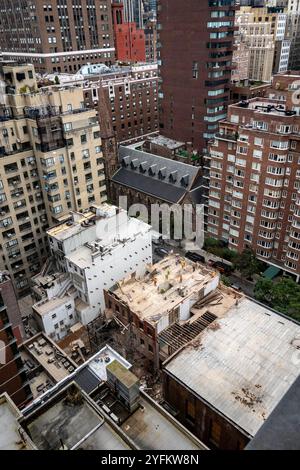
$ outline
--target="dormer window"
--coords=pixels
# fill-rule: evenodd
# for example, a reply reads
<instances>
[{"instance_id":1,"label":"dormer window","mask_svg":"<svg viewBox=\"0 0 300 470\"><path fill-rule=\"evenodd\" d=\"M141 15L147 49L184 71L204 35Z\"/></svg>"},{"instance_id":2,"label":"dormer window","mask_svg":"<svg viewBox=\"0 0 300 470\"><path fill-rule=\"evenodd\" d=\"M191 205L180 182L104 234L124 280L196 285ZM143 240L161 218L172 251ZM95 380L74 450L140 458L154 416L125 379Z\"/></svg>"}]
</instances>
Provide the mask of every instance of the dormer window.
<instances>
[{"instance_id":1,"label":"dormer window","mask_svg":"<svg viewBox=\"0 0 300 470\"><path fill-rule=\"evenodd\" d=\"M187 187L189 183L189 175L184 175L181 179L181 185Z\"/></svg>"},{"instance_id":2,"label":"dormer window","mask_svg":"<svg viewBox=\"0 0 300 470\"><path fill-rule=\"evenodd\" d=\"M124 167L128 167L128 166L130 162L130 157L128 156L127 156L122 159L122 164Z\"/></svg>"},{"instance_id":3,"label":"dormer window","mask_svg":"<svg viewBox=\"0 0 300 470\"><path fill-rule=\"evenodd\" d=\"M148 165L148 162L146 161L144 162L142 162L139 167L140 172L142 173L146 173Z\"/></svg>"},{"instance_id":4,"label":"dormer window","mask_svg":"<svg viewBox=\"0 0 300 470\"><path fill-rule=\"evenodd\" d=\"M171 172L169 176L169 179L171 183L176 183L178 176L178 171L176 170L172 172Z\"/></svg>"},{"instance_id":5,"label":"dormer window","mask_svg":"<svg viewBox=\"0 0 300 470\"><path fill-rule=\"evenodd\" d=\"M162 167L159 171L158 175L159 179L164 179L166 178L167 170L165 166L163 169Z\"/></svg>"},{"instance_id":6,"label":"dormer window","mask_svg":"<svg viewBox=\"0 0 300 470\"><path fill-rule=\"evenodd\" d=\"M155 164L154 164L150 166L149 171L149 175L151 176L155 176L156 174L157 165Z\"/></svg>"},{"instance_id":7,"label":"dormer window","mask_svg":"<svg viewBox=\"0 0 300 470\"><path fill-rule=\"evenodd\" d=\"M137 169L139 161L138 159L134 159L130 162L132 163L130 164L132 169L135 169L133 170Z\"/></svg>"}]
</instances>

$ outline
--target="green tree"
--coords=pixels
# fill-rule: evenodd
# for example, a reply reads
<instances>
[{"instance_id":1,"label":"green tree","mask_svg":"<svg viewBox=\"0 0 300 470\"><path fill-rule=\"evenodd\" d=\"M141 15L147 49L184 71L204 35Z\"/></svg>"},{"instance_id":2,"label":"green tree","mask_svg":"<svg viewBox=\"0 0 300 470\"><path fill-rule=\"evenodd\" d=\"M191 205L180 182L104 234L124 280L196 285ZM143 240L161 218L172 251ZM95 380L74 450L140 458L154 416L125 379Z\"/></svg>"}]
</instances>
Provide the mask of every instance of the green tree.
<instances>
[{"instance_id":1,"label":"green tree","mask_svg":"<svg viewBox=\"0 0 300 470\"><path fill-rule=\"evenodd\" d=\"M297 320L300 320L300 285L298 284L290 278L282 278L278 281L274 282L268 279L262 278L255 284L254 295L257 300Z\"/></svg>"},{"instance_id":2,"label":"green tree","mask_svg":"<svg viewBox=\"0 0 300 470\"><path fill-rule=\"evenodd\" d=\"M222 274L221 279L222 282L225 286L230 287L231 287L232 283L230 279L227 277L223 275Z\"/></svg>"},{"instance_id":3,"label":"green tree","mask_svg":"<svg viewBox=\"0 0 300 470\"><path fill-rule=\"evenodd\" d=\"M55 84L58 85L60 84L60 81L58 76L55 76Z\"/></svg>"},{"instance_id":4,"label":"green tree","mask_svg":"<svg viewBox=\"0 0 300 470\"><path fill-rule=\"evenodd\" d=\"M255 274L259 274L263 268L263 263L258 260L255 255L254 251L248 248L243 251L234 261L234 265L235 269L239 271L243 276L247 278L251 278Z\"/></svg>"}]
</instances>

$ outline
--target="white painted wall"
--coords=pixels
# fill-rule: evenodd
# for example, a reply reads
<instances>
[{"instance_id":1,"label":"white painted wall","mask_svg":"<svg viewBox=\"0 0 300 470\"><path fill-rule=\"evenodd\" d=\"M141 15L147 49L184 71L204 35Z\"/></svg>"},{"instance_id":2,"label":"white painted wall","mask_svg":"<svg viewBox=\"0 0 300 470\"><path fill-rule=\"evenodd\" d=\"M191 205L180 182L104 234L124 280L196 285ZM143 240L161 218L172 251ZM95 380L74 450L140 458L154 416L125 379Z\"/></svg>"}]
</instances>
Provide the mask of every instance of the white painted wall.
<instances>
[{"instance_id":1,"label":"white painted wall","mask_svg":"<svg viewBox=\"0 0 300 470\"><path fill-rule=\"evenodd\" d=\"M41 329L44 333L52 338L57 341L63 338L68 334L69 328L75 324L78 320L75 314L75 305L74 298L70 297L62 305L48 310L44 315L39 315L33 308L33 314L39 325ZM66 307L71 304L71 309ZM54 328L56 324L58 324L58 328ZM62 328L62 326L67 326L67 328ZM63 325L60 325L60 322L63 322ZM55 315L55 319L51 317ZM71 314L73 318L69 318Z\"/></svg>"}]
</instances>

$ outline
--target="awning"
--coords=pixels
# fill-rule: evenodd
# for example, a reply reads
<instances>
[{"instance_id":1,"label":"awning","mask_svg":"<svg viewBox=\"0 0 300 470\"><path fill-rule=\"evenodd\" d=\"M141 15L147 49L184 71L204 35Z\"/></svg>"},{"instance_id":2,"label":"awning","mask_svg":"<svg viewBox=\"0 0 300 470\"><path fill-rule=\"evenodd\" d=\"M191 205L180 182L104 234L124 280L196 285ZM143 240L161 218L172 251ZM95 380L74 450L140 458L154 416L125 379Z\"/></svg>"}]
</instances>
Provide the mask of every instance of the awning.
<instances>
[{"instance_id":1,"label":"awning","mask_svg":"<svg viewBox=\"0 0 300 470\"><path fill-rule=\"evenodd\" d=\"M274 266L270 266L264 273L263 276L268 279L272 280L273 279L280 273L281 269Z\"/></svg>"}]
</instances>

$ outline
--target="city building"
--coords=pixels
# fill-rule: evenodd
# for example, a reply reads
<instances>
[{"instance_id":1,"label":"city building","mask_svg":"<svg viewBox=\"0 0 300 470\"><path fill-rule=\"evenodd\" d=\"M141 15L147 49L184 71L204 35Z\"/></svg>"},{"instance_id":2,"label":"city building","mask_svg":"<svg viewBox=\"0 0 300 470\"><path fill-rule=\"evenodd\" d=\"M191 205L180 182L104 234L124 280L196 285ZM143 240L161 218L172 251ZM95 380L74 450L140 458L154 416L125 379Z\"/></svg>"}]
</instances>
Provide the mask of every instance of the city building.
<instances>
[{"instance_id":1,"label":"city building","mask_svg":"<svg viewBox=\"0 0 300 470\"><path fill-rule=\"evenodd\" d=\"M149 63L157 62L157 22L156 18L150 18L145 21L144 26L145 40L146 58L146 62L151 62Z\"/></svg>"},{"instance_id":2,"label":"city building","mask_svg":"<svg viewBox=\"0 0 300 470\"><path fill-rule=\"evenodd\" d=\"M106 158L106 139L114 138L120 143L128 144L145 139L146 136L158 133L158 66L154 63L148 64L137 64L129 66L122 66L103 69L103 66L89 65L82 67L77 75L59 74L60 87L67 87L75 84L83 88L85 106L90 108L94 107L98 112L98 117L100 125L100 131L102 139L103 153ZM55 76L49 74L48 79L54 80Z\"/></svg>"},{"instance_id":3,"label":"city building","mask_svg":"<svg viewBox=\"0 0 300 470\"><path fill-rule=\"evenodd\" d=\"M233 67L232 58L234 46L235 14L238 7L235 1L221 0L217 2L213 0L189 0L184 2L179 0L158 1L158 54L159 74L161 78L159 95L160 101L160 131L162 135L180 141L190 143L194 149L201 152L206 151L208 140L214 136L218 128L218 122L226 117L230 91L231 76Z\"/></svg>"},{"instance_id":4,"label":"city building","mask_svg":"<svg viewBox=\"0 0 300 470\"><path fill-rule=\"evenodd\" d=\"M25 337L25 332L22 318L19 306L13 284L11 278L7 272L0 272L0 293L2 297L4 305L6 306L6 312L10 321L14 337L17 339L18 344L22 343Z\"/></svg>"},{"instance_id":5,"label":"city building","mask_svg":"<svg viewBox=\"0 0 300 470\"><path fill-rule=\"evenodd\" d=\"M124 21L127 23L135 23L137 28L140 29L143 27L143 4L142 0L113 0L113 3L120 4L122 4L124 9Z\"/></svg>"},{"instance_id":6,"label":"city building","mask_svg":"<svg viewBox=\"0 0 300 470\"><path fill-rule=\"evenodd\" d=\"M24 406L32 397L31 389L28 383L23 361L20 355L18 344L21 338L22 332L20 325L20 317L18 309L15 310L16 302L13 292L13 288L8 278L5 276L0 285L0 375L0 394L7 393L17 406Z\"/></svg>"},{"instance_id":7,"label":"city building","mask_svg":"<svg viewBox=\"0 0 300 470\"><path fill-rule=\"evenodd\" d=\"M122 3L113 3L112 4L113 25L114 31L114 37L116 53L116 60L122 62L143 62L146 60L145 41L145 34L143 29L137 27L135 22L127 22L124 18L124 7Z\"/></svg>"},{"instance_id":8,"label":"city building","mask_svg":"<svg viewBox=\"0 0 300 470\"><path fill-rule=\"evenodd\" d=\"M250 53L249 47L240 39L236 37L235 46L235 50L233 54L233 65L234 67L232 73L232 81L234 84L241 81L248 80L249 75Z\"/></svg>"},{"instance_id":9,"label":"city building","mask_svg":"<svg viewBox=\"0 0 300 470\"><path fill-rule=\"evenodd\" d=\"M239 29L238 38L239 36L239 43L243 43L245 49L248 49L249 58L248 73L247 79L263 82L271 82L272 74L276 73L288 71L291 42L286 36L287 15L283 7L255 7L241 7L236 16L236 24Z\"/></svg>"},{"instance_id":10,"label":"city building","mask_svg":"<svg viewBox=\"0 0 300 470\"><path fill-rule=\"evenodd\" d=\"M0 268L9 272L14 283L18 297L28 293L30 277L41 270L41 266L47 255L47 238L44 233L48 227L58 223L62 218L67 217L70 210L84 210L94 203L100 204L106 200L106 187L99 124L96 111L85 106L83 89L74 85L68 87L52 86L38 89L33 65L3 64L1 69L5 91L0 98L0 174L0 219L1 257Z\"/></svg>"},{"instance_id":11,"label":"city building","mask_svg":"<svg viewBox=\"0 0 300 470\"><path fill-rule=\"evenodd\" d=\"M291 47L289 65L289 70L300 70L300 0L288 0L287 11L287 23L286 36L291 42Z\"/></svg>"},{"instance_id":12,"label":"city building","mask_svg":"<svg viewBox=\"0 0 300 470\"><path fill-rule=\"evenodd\" d=\"M200 333L195 340L189 342L163 364L163 396L178 420L211 449L242 450L260 429L299 375L298 354L300 325L289 318L279 314L230 289L221 288L219 301L204 307L200 312L218 316L214 322Z\"/></svg>"},{"instance_id":13,"label":"city building","mask_svg":"<svg viewBox=\"0 0 300 470\"><path fill-rule=\"evenodd\" d=\"M110 347L106 346L85 364L71 374L69 378L61 382L36 399L21 414L14 406L6 395L0 396L0 430L7 430L0 435L0 447L6 449L28 448L42 450L144 450L155 449L195 451L208 449L164 409L139 388L139 381L130 370L132 366Z\"/></svg>"},{"instance_id":14,"label":"city building","mask_svg":"<svg viewBox=\"0 0 300 470\"><path fill-rule=\"evenodd\" d=\"M1 2L0 15L0 50L3 58L32 63L38 72L42 73L57 72L75 72L88 62L95 63L101 62L109 65L115 62L115 53L112 22L111 1L107 0L82 0L76 6L70 2L50 0L46 3L35 0L5 0Z\"/></svg>"},{"instance_id":15,"label":"city building","mask_svg":"<svg viewBox=\"0 0 300 470\"><path fill-rule=\"evenodd\" d=\"M72 217L66 222L56 226L48 231L49 242L52 258L49 265L38 275L32 281L33 287L32 291L37 301L33 306L33 314L41 330L51 338L58 341L67 335L71 327L80 322L85 326L105 311L104 290L109 288L125 276L129 274L139 277L144 273L147 265L152 263L152 250L150 226L134 218L130 218L125 210L107 205L91 207L90 211L83 213L72 213Z\"/></svg>"},{"instance_id":16,"label":"city building","mask_svg":"<svg viewBox=\"0 0 300 470\"><path fill-rule=\"evenodd\" d=\"M166 203L170 205L176 204L180 206L188 205L192 206L193 214L196 210L196 205L206 202L205 195L207 183L202 176L202 172L201 167L182 162L186 159L178 161L149 153L143 150L142 145L138 144L136 145L119 147L119 159L120 167L112 177L110 184L110 193L113 200L117 202L120 196L127 195L129 206L136 203L144 204L149 210L149 215L151 212L151 204L162 204Z\"/></svg>"},{"instance_id":17,"label":"city building","mask_svg":"<svg viewBox=\"0 0 300 470\"><path fill-rule=\"evenodd\" d=\"M31 401L50 390L58 383L67 379L77 368L77 364L60 348L49 337L42 333L38 333L28 340L24 342L20 348L20 352L23 363L27 381L31 391Z\"/></svg>"},{"instance_id":18,"label":"city building","mask_svg":"<svg viewBox=\"0 0 300 470\"><path fill-rule=\"evenodd\" d=\"M299 244L300 233L299 212L299 177L300 171L299 106L291 106L291 97L299 88L299 75L279 75L274 78L274 89L269 91L269 97L252 99L247 102L241 102L230 106L227 120L220 123L220 130L210 148L210 157L208 161L210 172L210 185L208 209L208 235L226 241L231 249L241 252L245 248L253 248L258 258L275 267L277 272L281 270L295 275L297 281L300 275Z\"/></svg>"},{"instance_id":19,"label":"city building","mask_svg":"<svg viewBox=\"0 0 300 470\"><path fill-rule=\"evenodd\" d=\"M239 82L234 83L231 90L231 102L236 103L242 101L246 101L258 97L265 97L271 87L271 83L263 83L252 81L247 79Z\"/></svg>"},{"instance_id":20,"label":"city building","mask_svg":"<svg viewBox=\"0 0 300 470\"><path fill-rule=\"evenodd\" d=\"M138 356L142 359L143 365L146 369L154 371L160 369L162 362L180 348L185 341L193 339L217 317L213 315L198 316L197 306L203 303L209 302L210 296L217 288L219 283L219 274L208 268L196 264L177 255L171 255L158 263L149 266L145 276L138 280L129 276L105 291L106 309L106 319L114 318L120 326L119 332L115 339L119 349L125 357Z\"/></svg>"}]
</instances>

